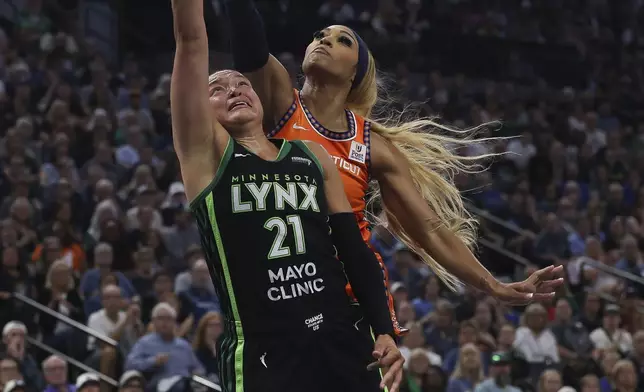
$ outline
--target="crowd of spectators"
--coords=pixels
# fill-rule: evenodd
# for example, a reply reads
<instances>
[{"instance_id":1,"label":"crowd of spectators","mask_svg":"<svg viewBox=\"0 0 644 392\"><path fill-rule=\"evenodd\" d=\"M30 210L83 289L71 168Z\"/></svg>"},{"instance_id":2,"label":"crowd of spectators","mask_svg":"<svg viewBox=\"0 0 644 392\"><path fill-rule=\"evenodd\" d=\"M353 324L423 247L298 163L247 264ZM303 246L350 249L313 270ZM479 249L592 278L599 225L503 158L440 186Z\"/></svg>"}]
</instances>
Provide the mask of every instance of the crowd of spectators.
<instances>
[{"instance_id":1,"label":"crowd of spectators","mask_svg":"<svg viewBox=\"0 0 644 392\"><path fill-rule=\"evenodd\" d=\"M462 154L501 153L483 174L456 176L457 183L472 204L506 222L493 227L483 218L483 235L497 245L532 262L522 273L553 263L566 266L568 285L553 302L514 310L467 288L456 294L447 292L439 280L382 226L375 226L372 242L389 267L399 320L411 330L399 342L406 361L404 392L581 391L644 392L644 347L643 286L596 268L599 263L642 278L644 270L644 153L644 46L643 1L571 0L565 2L542 0L484 0L277 1L257 0L274 32L296 18L313 25L344 23L358 27L395 80L396 93L405 101L416 101L425 114L440 114L447 123L464 127L499 119L504 125L496 134L490 126L480 136L521 136L472 145ZM66 20L44 8L42 0L25 0L17 20L0 28L0 328L0 386L4 392L110 391L109 378L123 391L155 390L179 392L198 387L186 380L194 373L218 383L215 343L223 330L219 306L188 207L172 146L169 116L169 69L160 69L133 54L123 54L112 64ZM483 76L460 64L456 55L433 55L426 43L443 34L464 43L485 38L487 47L519 48L506 53L502 69ZM560 53L562 48L572 53L573 63L581 65L568 86L561 76L570 60L553 71L549 56L531 58L531 51ZM297 82L298 60L303 50L278 40L270 45L289 51L278 54ZM29 343L32 338L96 370L92 374ZM52 316L53 311L89 327L98 336L91 336ZM39 311L13 295L35 300L50 311ZM482 63L486 57L461 55L463 62ZM221 16L221 0L212 0L213 14ZM495 270L494 254L486 253L487 266Z\"/></svg>"}]
</instances>

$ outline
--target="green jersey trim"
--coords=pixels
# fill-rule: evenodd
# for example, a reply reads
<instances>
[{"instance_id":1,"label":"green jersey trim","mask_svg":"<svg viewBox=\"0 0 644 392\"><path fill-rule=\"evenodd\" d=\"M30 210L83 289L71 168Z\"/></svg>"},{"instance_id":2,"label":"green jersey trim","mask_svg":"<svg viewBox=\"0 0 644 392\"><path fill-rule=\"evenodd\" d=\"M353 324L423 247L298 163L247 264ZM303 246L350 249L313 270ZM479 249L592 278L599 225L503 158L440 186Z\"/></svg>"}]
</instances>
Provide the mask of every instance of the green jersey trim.
<instances>
[{"instance_id":1,"label":"green jersey trim","mask_svg":"<svg viewBox=\"0 0 644 392\"><path fill-rule=\"evenodd\" d=\"M219 163L215 176L209 185L204 188L189 204L191 210L194 211L198 204L202 201L210 194L221 178L227 166L231 159L233 152L234 148L234 141L232 137L229 137L228 142Z\"/></svg>"},{"instance_id":2,"label":"green jersey trim","mask_svg":"<svg viewBox=\"0 0 644 392\"><path fill-rule=\"evenodd\" d=\"M215 242L217 246L218 255L222 266L224 278L233 315L233 319L236 337L236 344L234 358L235 388L235 392L244 392L243 377L243 365L244 343L244 337L242 323L240 318L233 287L225 251L224 252L223 243L217 221L216 216L213 195L211 191L206 197L206 204L210 223L212 227Z\"/></svg>"}]
</instances>

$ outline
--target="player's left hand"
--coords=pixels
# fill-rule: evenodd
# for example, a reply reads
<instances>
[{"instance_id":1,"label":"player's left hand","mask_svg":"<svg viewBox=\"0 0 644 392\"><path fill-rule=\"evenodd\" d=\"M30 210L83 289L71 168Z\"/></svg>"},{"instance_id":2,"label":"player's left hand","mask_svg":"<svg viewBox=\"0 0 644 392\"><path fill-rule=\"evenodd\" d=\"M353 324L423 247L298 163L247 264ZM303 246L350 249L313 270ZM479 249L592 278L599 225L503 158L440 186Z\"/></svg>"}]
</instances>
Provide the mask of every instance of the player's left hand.
<instances>
[{"instance_id":1,"label":"player's left hand","mask_svg":"<svg viewBox=\"0 0 644 392\"><path fill-rule=\"evenodd\" d=\"M563 274L563 266L549 266L531 274L527 279L521 282L500 285L492 295L502 302L511 305L523 305L534 302L542 302L551 300L555 295L555 291L564 283Z\"/></svg>"},{"instance_id":2,"label":"player's left hand","mask_svg":"<svg viewBox=\"0 0 644 392\"><path fill-rule=\"evenodd\" d=\"M367 366L368 371L381 368L385 371L380 385L380 389L388 388L390 392L398 392L402 378L403 366L405 360L392 337L388 335L379 335L376 340L372 355L376 360Z\"/></svg>"}]
</instances>

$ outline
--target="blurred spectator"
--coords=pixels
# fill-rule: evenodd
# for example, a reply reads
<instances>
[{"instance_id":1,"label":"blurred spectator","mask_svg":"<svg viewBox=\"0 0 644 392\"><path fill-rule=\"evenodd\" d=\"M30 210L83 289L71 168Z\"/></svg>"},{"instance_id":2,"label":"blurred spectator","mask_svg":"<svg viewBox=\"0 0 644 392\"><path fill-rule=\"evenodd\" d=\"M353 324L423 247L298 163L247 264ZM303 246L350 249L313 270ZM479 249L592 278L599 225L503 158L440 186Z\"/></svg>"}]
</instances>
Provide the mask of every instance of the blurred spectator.
<instances>
[{"instance_id":1,"label":"blurred spectator","mask_svg":"<svg viewBox=\"0 0 644 392\"><path fill-rule=\"evenodd\" d=\"M555 319L550 328L556 339L558 346L558 352L561 359L567 361L581 359L588 359L594 347L589 337L589 333L581 323L574 320L571 307L568 299L561 298L556 301Z\"/></svg>"},{"instance_id":2,"label":"blurred spectator","mask_svg":"<svg viewBox=\"0 0 644 392\"><path fill-rule=\"evenodd\" d=\"M193 352L191 347L185 340L175 337L176 320L177 314L173 307L166 303L161 303L152 310L152 318L154 326L154 332L143 337L137 342L128 356L125 366L126 370L136 370L148 375L149 385L156 386L164 380L177 376L183 378L177 383L184 384L188 381L184 379L195 374L204 375L204 368ZM182 390L186 387L177 386L177 390Z\"/></svg>"},{"instance_id":3,"label":"blurred spectator","mask_svg":"<svg viewBox=\"0 0 644 392\"><path fill-rule=\"evenodd\" d=\"M59 259L50 266L46 276L44 288L39 291L39 302L44 305L53 310L76 321L84 322L83 303L75 288L75 281L72 274L72 270L66 260ZM59 351L67 351L72 341L71 337L73 332L69 325L47 314L40 314L40 323L43 333L43 341Z\"/></svg>"},{"instance_id":4,"label":"blurred spectator","mask_svg":"<svg viewBox=\"0 0 644 392\"><path fill-rule=\"evenodd\" d=\"M76 385L68 383L68 370L67 363L60 357L53 355L44 360L42 365L45 381L47 385L44 391L47 392L76 392Z\"/></svg>"},{"instance_id":5,"label":"blurred spectator","mask_svg":"<svg viewBox=\"0 0 644 392\"><path fill-rule=\"evenodd\" d=\"M590 335L590 337L596 349L604 350L610 347L615 348L623 356L631 352L633 347L633 341L630 333L620 327L621 319L619 306L609 304L604 308L602 326L594 330Z\"/></svg>"},{"instance_id":6,"label":"blurred spectator","mask_svg":"<svg viewBox=\"0 0 644 392\"><path fill-rule=\"evenodd\" d=\"M119 392L144 392L146 384L144 376L139 372L134 370L130 370L123 373L119 380Z\"/></svg>"},{"instance_id":7,"label":"blurred spectator","mask_svg":"<svg viewBox=\"0 0 644 392\"><path fill-rule=\"evenodd\" d=\"M562 387L562 381L560 373L554 369L548 369L543 372L539 378L537 392L558 392Z\"/></svg>"},{"instance_id":8,"label":"blurred spectator","mask_svg":"<svg viewBox=\"0 0 644 392\"><path fill-rule=\"evenodd\" d=\"M482 382L484 378L483 366L481 359L481 353L474 343L467 343L459 347L459 354L455 368L451 375L447 388L447 392L464 392L474 390L478 384Z\"/></svg>"},{"instance_id":9,"label":"blurred spectator","mask_svg":"<svg viewBox=\"0 0 644 392\"><path fill-rule=\"evenodd\" d=\"M219 384L219 364L216 347L219 339L223 332L223 318L221 314L216 312L208 312L202 317L197 326L193 340L193 349L200 363L204 365L205 376L215 383Z\"/></svg>"},{"instance_id":10,"label":"blurred spectator","mask_svg":"<svg viewBox=\"0 0 644 392\"><path fill-rule=\"evenodd\" d=\"M23 380L21 380L13 379L9 381L4 385L3 392L28 392L29 390L26 384Z\"/></svg>"},{"instance_id":11,"label":"blurred spectator","mask_svg":"<svg viewBox=\"0 0 644 392\"><path fill-rule=\"evenodd\" d=\"M20 370L19 363L14 359L10 357L6 357L1 359L0 360L0 386L4 390L11 389L11 386L9 384L12 380L17 381L24 381L24 377Z\"/></svg>"},{"instance_id":12,"label":"blurred spectator","mask_svg":"<svg viewBox=\"0 0 644 392\"><path fill-rule=\"evenodd\" d=\"M44 381L38 365L27 349L26 337L27 333L27 329L25 325L18 321L11 321L4 326L2 331L3 343L3 354L15 360L19 367L19 371L29 388L40 390L44 389Z\"/></svg>"},{"instance_id":13,"label":"blurred spectator","mask_svg":"<svg viewBox=\"0 0 644 392\"><path fill-rule=\"evenodd\" d=\"M489 378L481 382L474 390L474 392L519 392L519 389L511 385L512 381L511 374L511 365L512 357L504 352L496 352L491 355L491 358L489 370Z\"/></svg>"},{"instance_id":14,"label":"blurred spectator","mask_svg":"<svg viewBox=\"0 0 644 392\"><path fill-rule=\"evenodd\" d=\"M628 360L619 360L614 366L612 370L612 378L614 383L615 391L618 392L636 392L637 387L638 383L637 374L636 370L632 362Z\"/></svg>"},{"instance_id":15,"label":"blurred spectator","mask_svg":"<svg viewBox=\"0 0 644 392\"><path fill-rule=\"evenodd\" d=\"M91 373L83 373L77 377L75 385L76 389L76 392L100 392L101 381L97 374Z\"/></svg>"},{"instance_id":16,"label":"blurred spectator","mask_svg":"<svg viewBox=\"0 0 644 392\"><path fill-rule=\"evenodd\" d=\"M190 312L195 318L194 322L198 323L202 316L208 312L220 312L220 306L218 297L208 289L212 283L208 266L205 260L200 259L193 264L191 269L192 275L192 281L190 287L186 290L177 294L179 295L184 294L190 301L191 307Z\"/></svg>"},{"instance_id":17,"label":"blurred spectator","mask_svg":"<svg viewBox=\"0 0 644 392\"><path fill-rule=\"evenodd\" d=\"M524 314L525 324L517 329L514 346L517 351L530 365L532 374L539 374L543 368L554 363L559 363L560 359L557 347L557 342L555 336L547 326L547 313L545 308L540 304L531 304L526 309Z\"/></svg>"}]
</instances>

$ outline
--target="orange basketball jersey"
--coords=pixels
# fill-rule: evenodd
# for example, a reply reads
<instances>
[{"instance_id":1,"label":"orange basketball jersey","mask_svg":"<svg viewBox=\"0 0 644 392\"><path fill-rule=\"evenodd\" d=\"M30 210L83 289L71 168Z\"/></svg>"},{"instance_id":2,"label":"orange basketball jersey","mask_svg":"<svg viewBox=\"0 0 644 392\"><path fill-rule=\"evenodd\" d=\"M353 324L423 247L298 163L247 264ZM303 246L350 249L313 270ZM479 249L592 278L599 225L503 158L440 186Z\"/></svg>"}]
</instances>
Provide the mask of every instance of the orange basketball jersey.
<instances>
[{"instance_id":1,"label":"orange basketball jersey","mask_svg":"<svg viewBox=\"0 0 644 392\"><path fill-rule=\"evenodd\" d=\"M333 159L341 175L346 194L356 218L364 241L369 245L370 233L365 213L366 204L365 199L370 177L370 122L349 110L345 111L349 127L348 131L341 133L329 131L316 120L301 100L299 92L294 89L294 101L289 109L268 136L293 140L306 140L318 143L324 147ZM399 325L395 312L393 298L387 289L388 303L394 329L397 335L405 334L407 330ZM375 253L382 269L385 287L388 287L388 273L380 255ZM347 294L355 300L351 287L347 283Z\"/></svg>"},{"instance_id":2,"label":"orange basketball jersey","mask_svg":"<svg viewBox=\"0 0 644 392\"><path fill-rule=\"evenodd\" d=\"M299 91L295 90L294 101L287 112L268 136L293 140L308 140L318 143L324 147L333 159L341 175L346 194L358 222L364 241L368 243L370 235L368 224L365 214L365 196L368 189L370 164L370 123L360 116L346 109L347 122L349 126L348 131L341 133L329 131L320 124L316 120L300 99Z\"/></svg>"}]
</instances>

